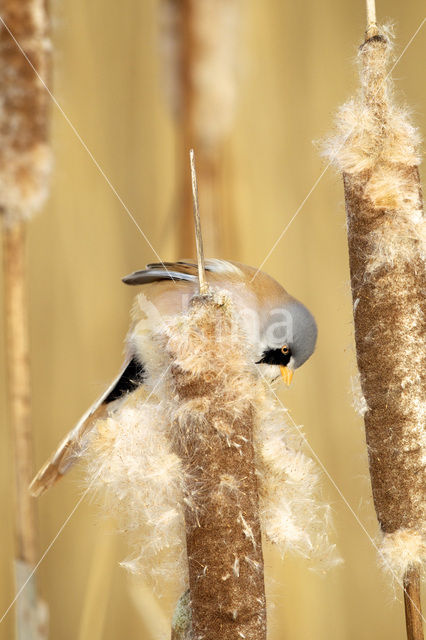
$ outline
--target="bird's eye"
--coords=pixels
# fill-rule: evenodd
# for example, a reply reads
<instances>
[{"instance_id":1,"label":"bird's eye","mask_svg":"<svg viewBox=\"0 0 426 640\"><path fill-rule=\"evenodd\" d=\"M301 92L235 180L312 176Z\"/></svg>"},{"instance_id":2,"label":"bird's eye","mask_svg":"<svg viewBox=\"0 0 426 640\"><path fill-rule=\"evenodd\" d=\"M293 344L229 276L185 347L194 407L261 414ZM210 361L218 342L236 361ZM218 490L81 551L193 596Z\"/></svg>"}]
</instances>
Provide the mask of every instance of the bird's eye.
<instances>
[{"instance_id":1,"label":"bird's eye","mask_svg":"<svg viewBox=\"0 0 426 640\"><path fill-rule=\"evenodd\" d=\"M281 347L281 351L283 355L288 355L290 351L289 347L285 343L285 345Z\"/></svg>"}]
</instances>

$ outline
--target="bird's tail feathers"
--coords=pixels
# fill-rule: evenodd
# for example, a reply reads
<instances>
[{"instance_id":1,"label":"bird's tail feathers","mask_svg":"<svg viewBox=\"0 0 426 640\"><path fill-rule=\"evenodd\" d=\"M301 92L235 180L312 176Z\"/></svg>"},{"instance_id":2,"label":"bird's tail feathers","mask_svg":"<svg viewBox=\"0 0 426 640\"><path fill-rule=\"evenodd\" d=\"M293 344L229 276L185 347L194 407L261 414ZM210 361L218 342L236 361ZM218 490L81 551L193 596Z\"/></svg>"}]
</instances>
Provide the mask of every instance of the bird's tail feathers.
<instances>
[{"instance_id":1,"label":"bird's tail feathers","mask_svg":"<svg viewBox=\"0 0 426 640\"><path fill-rule=\"evenodd\" d=\"M29 487L29 491L33 497L37 497L41 495L52 486L64 475L72 468L86 448L87 442L87 437L94 424L102 415L106 410L107 405L102 404L94 410L91 408L81 419L62 441L57 449L38 472L32 481Z\"/></svg>"}]
</instances>

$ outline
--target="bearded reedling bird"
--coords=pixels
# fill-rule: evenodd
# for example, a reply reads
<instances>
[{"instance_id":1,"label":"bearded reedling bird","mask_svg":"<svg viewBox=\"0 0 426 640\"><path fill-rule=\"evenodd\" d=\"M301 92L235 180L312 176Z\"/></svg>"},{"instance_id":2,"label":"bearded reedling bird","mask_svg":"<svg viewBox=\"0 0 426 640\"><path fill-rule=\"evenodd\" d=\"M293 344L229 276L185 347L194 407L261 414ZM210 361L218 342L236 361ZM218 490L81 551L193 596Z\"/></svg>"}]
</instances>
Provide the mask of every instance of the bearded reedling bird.
<instances>
[{"instance_id":1,"label":"bearded reedling bird","mask_svg":"<svg viewBox=\"0 0 426 640\"><path fill-rule=\"evenodd\" d=\"M272 381L281 374L286 384L290 384L294 370L301 366L312 354L316 345L317 329L314 318L305 306L290 295L272 277L245 265L210 258L205 265L207 281L212 287L226 291L247 324L248 335L256 354L256 364L262 368L262 374ZM65 474L73 465L84 450L88 435L98 419L105 417L110 407L116 408L127 396L143 385L147 374L144 359L144 345L135 329L139 319L136 306L135 316L126 340L126 358L117 377L63 440L56 451L33 479L29 489L34 497L39 496ZM144 294L161 316L175 315L183 311L190 298L197 293L198 281L197 265L191 262L181 261L173 263L163 263L149 264L145 270L137 271L123 278L123 282L130 285L144 285Z\"/></svg>"}]
</instances>

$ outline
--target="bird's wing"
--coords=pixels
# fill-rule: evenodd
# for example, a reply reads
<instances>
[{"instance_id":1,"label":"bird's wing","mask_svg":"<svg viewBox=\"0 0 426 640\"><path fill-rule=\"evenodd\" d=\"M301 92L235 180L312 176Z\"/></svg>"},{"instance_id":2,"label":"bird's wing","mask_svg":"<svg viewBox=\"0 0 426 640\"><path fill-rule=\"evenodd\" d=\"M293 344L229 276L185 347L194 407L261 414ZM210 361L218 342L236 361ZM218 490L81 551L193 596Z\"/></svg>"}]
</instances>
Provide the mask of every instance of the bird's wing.
<instances>
[{"instance_id":1,"label":"bird's wing","mask_svg":"<svg viewBox=\"0 0 426 640\"><path fill-rule=\"evenodd\" d=\"M153 263L147 265L146 269L133 272L123 278L123 282L130 285L140 285L162 280L171 280L197 282L198 278L198 268L196 263L184 260L175 262ZM241 269L235 264L227 261L215 259L205 259L205 270L210 273L222 276L243 276Z\"/></svg>"},{"instance_id":2,"label":"bird's wing","mask_svg":"<svg viewBox=\"0 0 426 640\"><path fill-rule=\"evenodd\" d=\"M146 284L162 280L171 280L180 281L184 280L194 282L197 280L197 266L191 263L187 263L181 262L152 263L147 265L146 269L133 272L122 279L125 284L132 285L137 285Z\"/></svg>"},{"instance_id":3,"label":"bird's wing","mask_svg":"<svg viewBox=\"0 0 426 640\"><path fill-rule=\"evenodd\" d=\"M120 399L129 392L133 391L143 383L144 373L143 367L134 357L128 356L125 361L118 375L105 391L82 417L76 425L62 441L57 449L39 471L32 481L30 487L31 494L36 498L54 484L72 467L84 450L87 444L89 434L97 420L106 415L108 405L112 402Z\"/></svg>"}]
</instances>

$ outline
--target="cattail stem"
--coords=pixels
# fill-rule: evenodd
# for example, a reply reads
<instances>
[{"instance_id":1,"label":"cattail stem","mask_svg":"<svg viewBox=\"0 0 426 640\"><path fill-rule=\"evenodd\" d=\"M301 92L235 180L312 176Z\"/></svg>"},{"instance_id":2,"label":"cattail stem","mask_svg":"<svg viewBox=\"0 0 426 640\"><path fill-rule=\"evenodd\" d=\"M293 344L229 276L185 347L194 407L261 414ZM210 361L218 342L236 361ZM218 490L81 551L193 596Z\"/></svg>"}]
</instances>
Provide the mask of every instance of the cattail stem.
<instances>
[{"instance_id":1,"label":"cattail stem","mask_svg":"<svg viewBox=\"0 0 426 640\"><path fill-rule=\"evenodd\" d=\"M423 640L424 637L423 632L422 613L420 591L420 572L418 567L413 567L406 571L403 580L404 600L406 624L407 640Z\"/></svg>"}]
</instances>

